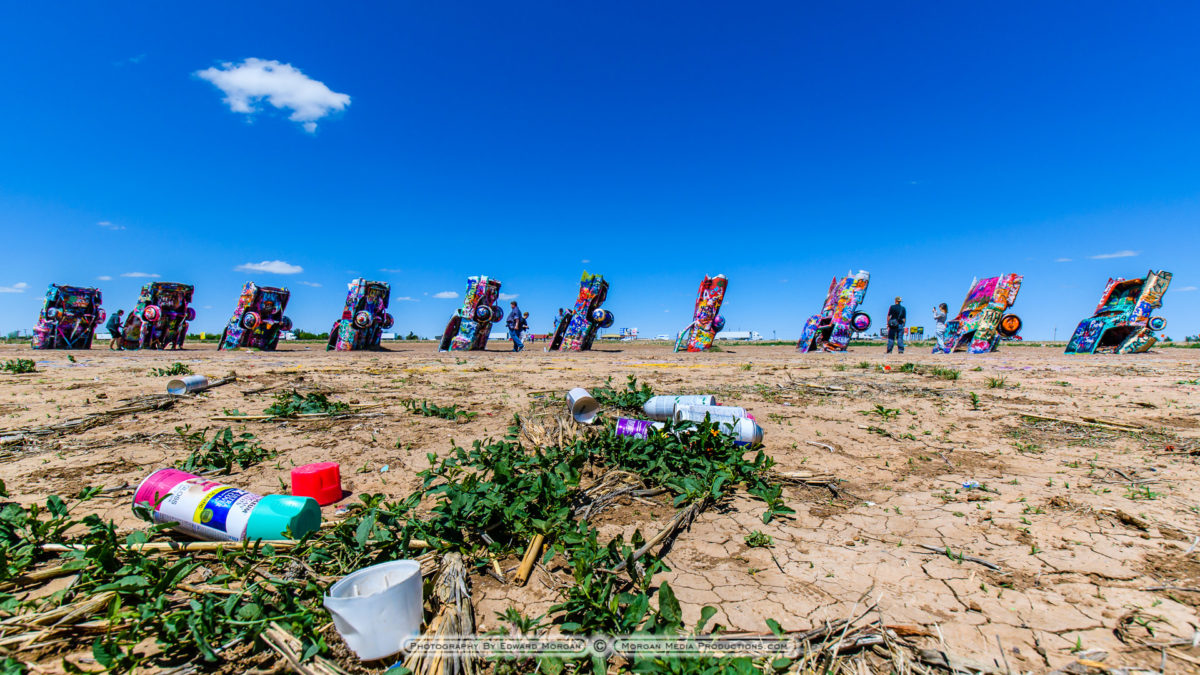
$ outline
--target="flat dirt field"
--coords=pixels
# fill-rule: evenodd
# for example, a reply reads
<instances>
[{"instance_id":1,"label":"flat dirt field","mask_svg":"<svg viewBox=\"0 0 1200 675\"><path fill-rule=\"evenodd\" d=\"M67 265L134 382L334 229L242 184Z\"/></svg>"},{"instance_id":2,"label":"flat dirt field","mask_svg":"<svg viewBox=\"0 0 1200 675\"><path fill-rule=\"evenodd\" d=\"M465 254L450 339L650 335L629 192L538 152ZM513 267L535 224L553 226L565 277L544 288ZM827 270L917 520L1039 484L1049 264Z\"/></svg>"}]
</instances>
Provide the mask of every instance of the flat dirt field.
<instances>
[{"instance_id":1,"label":"flat dirt field","mask_svg":"<svg viewBox=\"0 0 1200 675\"><path fill-rule=\"evenodd\" d=\"M847 354L798 354L792 347L729 345L717 353L675 354L665 344L603 344L592 352L547 354L539 343L516 355L501 341L485 352L439 354L432 343L397 343L378 353L328 353L318 344L287 344L274 353L218 352L211 346L191 345L182 352L73 352L33 352L26 346L0 346L0 359L33 358L37 373L0 376L0 474L13 501L26 505L94 486L117 488L74 507L114 521L121 533L145 527L131 512L131 489L152 471L182 461L189 452L175 427L246 429L281 455L220 479L262 494L282 491L291 465L335 460L352 495L322 510L325 519L337 519L360 494L379 493L398 500L422 488L416 473L429 467L428 452L444 457L453 445L504 436L515 414L557 413L569 387L623 386L629 374L661 394L714 393L722 404L744 406L759 420L777 473L807 478L784 486L783 498L796 514L763 524L764 503L742 492L707 509L673 542L655 586L667 580L679 599L686 625L693 626L705 604L719 609L712 622L732 631L763 632L772 618L790 632L864 613L918 644L1000 672L1129 667L1200 672L1197 607L1200 603L1200 349L1163 349L1136 356L1068 356L1051 347L1005 346L993 355L929 355L926 348L888 357L879 346L855 346ZM531 617L548 612L572 577L562 559L552 559L522 587L476 571L469 577L480 631L498 628L497 613L513 606ZM212 378L236 372L237 381L153 410L107 417L101 422L13 440L14 433L116 408L126 399L164 392L167 379L147 373L177 360ZM259 414L278 392L296 389L354 404L384 404L341 419L232 422L210 420L228 410ZM603 537L658 533L674 513L669 496L625 500L595 522ZM479 415L458 421L416 415L400 404L406 399L458 406ZM63 654L51 646L18 655L50 672L60 671ZM341 666L365 673L328 625L325 633ZM745 537L757 530L773 538L773 547L748 547ZM94 670L89 638L72 646L87 645L71 660ZM497 562L510 580L520 554ZM958 379L948 379L934 367L958 370Z\"/></svg>"}]
</instances>

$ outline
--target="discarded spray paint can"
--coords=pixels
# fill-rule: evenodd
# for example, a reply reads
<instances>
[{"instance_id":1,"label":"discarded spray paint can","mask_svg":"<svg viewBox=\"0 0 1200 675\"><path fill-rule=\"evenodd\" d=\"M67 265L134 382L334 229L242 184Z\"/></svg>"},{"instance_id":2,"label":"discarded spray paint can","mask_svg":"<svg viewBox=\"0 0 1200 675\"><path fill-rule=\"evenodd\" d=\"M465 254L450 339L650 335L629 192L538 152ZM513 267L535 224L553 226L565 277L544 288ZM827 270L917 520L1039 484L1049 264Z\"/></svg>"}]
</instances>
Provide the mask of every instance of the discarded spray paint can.
<instances>
[{"instance_id":1,"label":"discarded spray paint can","mask_svg":"<svg viewBox=\"0 0 1200 675\"><path fill-rule=\"evenodd\" d=\"M737 420L748 417L745 408L730 406L703 406L681 405L675 407L674 418L676 422L686 421L701 422L705 420L706 415L710 417L712 422L727 422L731 424Z\"/></svg>"},{"instance_id":2,"label":"discarded spray paint can","mask_svg":"<svg viewBox=\"0 0 1200 675\"><path fill-rule=\"evenodd\" d=\"M647 400L643 407L644 413L653 420L664 421L673 419L675 408L679 405L717 406L715 395L688 395L686 396L654 396Z\"/></svg>"},{"instance_id":3,"label":"discarded spray paint can","mask_svg":"<svg viewBox=\"0 0 1200 675\"><path fill-rule=\"evenodd\" d=\"M200 539L219 541L266 540L284 539L286 531L298 538L319 528L321 519L320 508L313 498L278 495L262 496L175 469L165 468L154 472L143 481L136 490L133 502L135 507L143 506L149 509L155 523L171 523L175 529Z\"/></svg>"},{"instance_id":4,"label":"discarded spray paint can","mask_svg":"<svg viewBox=\"0 0 1200 675\"><path fill-rule=\"evenodd\" d=\"M181 395L192 392L203 390L209 386L209 380L206 376L200 375L190 375L170 380L167 385L167 393L175 395Z\"/></svg>"},{"instance_id":5,"label":"discarded spray paint can","mask_svg":"<svg viewBox=\"0 0 1200 675\"><path fill-rule=\"evenodd\" d=\"M580 388L574 388L567 393L567 406L570 413L576 422L583 424L591 424L600 411L600 405L590 394L587 390Z\"/></svg>"},{"instance_id":6,"label":"discarded spray paint can","mask_svg":"<svg viewBox=\"0 0 1200 675\"><path fill-rule=\"evenodd\" d=\"M736 445L749 445L761 443L763 439L763 431L759 425L751 419L744 418L732 423L719 423L718 428L722 433L732 436ZM617 419L616 434L636 438L648 438L652 430L658 430L665 427L664 422L655 422L625 418Z\"/></svg>"},{"instance_id":7,"label":"discarded spray paint can","mask_svg":"<svg viewBox=\"0 0 1200 675\"><path fill-rule=\"evenodd\" d=\"M651 429L660 429L666 425L661 422L653 422L649 420L640 420L628 418L618 418L616 428L616 434L636 438L648 438Z\"/></svg>"}]
</instances>

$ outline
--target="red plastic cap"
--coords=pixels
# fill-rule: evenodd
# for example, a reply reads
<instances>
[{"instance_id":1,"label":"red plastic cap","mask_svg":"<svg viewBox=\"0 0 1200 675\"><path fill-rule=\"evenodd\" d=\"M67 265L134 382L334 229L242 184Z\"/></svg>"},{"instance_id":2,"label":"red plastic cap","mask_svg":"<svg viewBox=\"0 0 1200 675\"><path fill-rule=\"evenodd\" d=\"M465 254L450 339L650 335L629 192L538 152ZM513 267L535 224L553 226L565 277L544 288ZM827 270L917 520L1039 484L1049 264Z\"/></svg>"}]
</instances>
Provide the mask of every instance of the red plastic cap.
<instances>
[{"instance_id":1,"label":"red plastic cap","mask_svg":"<svg viewBox=\"0 0 1200 675\"><path fill-rule=\"evenodd\" d=\"M340 467L338 463L330 462L322 462L296 467L291 470L292 495L300 497L311 497L323 506L331 504L342 498L342 489L340 479Z\"/></svg>"}]
</instances>

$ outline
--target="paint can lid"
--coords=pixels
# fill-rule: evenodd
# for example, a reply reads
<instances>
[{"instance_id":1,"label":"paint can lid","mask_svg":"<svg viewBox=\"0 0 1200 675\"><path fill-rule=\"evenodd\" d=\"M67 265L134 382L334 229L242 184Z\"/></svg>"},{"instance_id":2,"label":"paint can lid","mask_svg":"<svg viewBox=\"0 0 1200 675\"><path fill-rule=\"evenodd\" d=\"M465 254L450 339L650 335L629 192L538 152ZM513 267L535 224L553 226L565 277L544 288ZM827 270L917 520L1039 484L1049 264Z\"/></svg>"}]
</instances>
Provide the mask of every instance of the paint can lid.
<instances>
[{"instance_id":1,"label":"paint can lid","mask_svg":"<svg viewBox=\"0 0 1200 675\"><path fill-rule=\"evenodd\" d=\"M333 462L321 462L296 467L291 470L292 495L299 497L310 497L316 500L322 506L334 503L342 497L342 487L340 481L340 464Z\"/></svg>"}]
</instances>

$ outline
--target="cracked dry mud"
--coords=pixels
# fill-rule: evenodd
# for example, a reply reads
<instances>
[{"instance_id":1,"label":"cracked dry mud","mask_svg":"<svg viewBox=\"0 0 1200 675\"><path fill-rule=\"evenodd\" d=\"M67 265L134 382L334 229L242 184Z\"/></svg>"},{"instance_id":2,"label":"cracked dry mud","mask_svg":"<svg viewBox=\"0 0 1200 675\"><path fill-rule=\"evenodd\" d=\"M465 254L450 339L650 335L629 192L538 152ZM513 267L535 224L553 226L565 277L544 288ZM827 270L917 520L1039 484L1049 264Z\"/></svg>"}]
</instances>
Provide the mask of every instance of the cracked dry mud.
<instances>
[{"instance_id":1,"label":"cracked dry mud","mask_svg":"<svg viewBox=\"0 0 1200 675\"><path fill-rule=\"evenodd\" d=\"M762 524L762 503L744 496L704 513L676 542L665 559L672 570L657 580L671 582L691 623L705 604L719 608L714 621L732 630L763 631L768 617L792 631L849 615L858 602L876 602L886 624L915 624L942 636L952 653L991 664L1004 652L1013 669L1043 671L1069 663L1078 647L1108 651L1107 664L1158 668L1160 653L1113 633L1134 611L1154 629L1153 637L1135 623L1131 634L1153 642L1193 637L1200 593L1150 587L1200 588L1200 495L1197 488L1200 419L1199 350L1169 348L1139 356L1068 357L1055 347L1010 346L986 356L885 355L879 346L861 346L844 355L800 355L788 347L727 346L717 354L673 354L664 344L604 345L589 354L547 354L538 350L439 355L430 343L402 344L380 353L328 354L318 345L287 345L275 353L227 353L196 345L180 353L74 353L34 353L24 346L0 346L0 360L34 356L39 373L0 376L0 428L15 429L105 410L124 398L164 391L166 378L148 377L147 370L179 360L212 377L236 370L240 380L164 410L127 416L87 430L0 449L0 474L16 501L28 503L88 486L133 484L185 455L173 427L224 426L207 418L229 408L258 413L278 389L243 395L269 385L331 391L339 401L389 404L378 417L246 424L280 458L228 476L226 482L263 493L279 490L290 466L319 461L340 461L346 490L402 496L418 488L415 472L428 466L426 453L444 454L455 442L502 436L513 413L529 410L533 393L593 386L633 374L660 393L717 393L721 402L751 409L765 430L765 446L780 471L828 474L839 479L837 495L821 487L789 486L783 492L796 517ZM473 579L480 627L495 627L494 614L510 606L538 615L556 602L555 583L566 576L554 560L524 587L505 586L485 575ZM603 535L657 532L672 512L667 504L631 501L597 520ZM468 423L414 416L398 405L401 398L427 399L481 413ZM137 528L126 491L85 506L128 528ZM960 369L957 382L897 370L905 362ZM1172 671L1196 671L1200 650L1178 646L1168 660ZM744 537L757 529L774 538L772 548L748 548ZM1025 418L1023 414L1114 423L1107 427ZM962 553L998 565L999 569L956 558ZM1004 378L1003 387L988 388L989 378Z\"/></svg>"}]
</instances>

